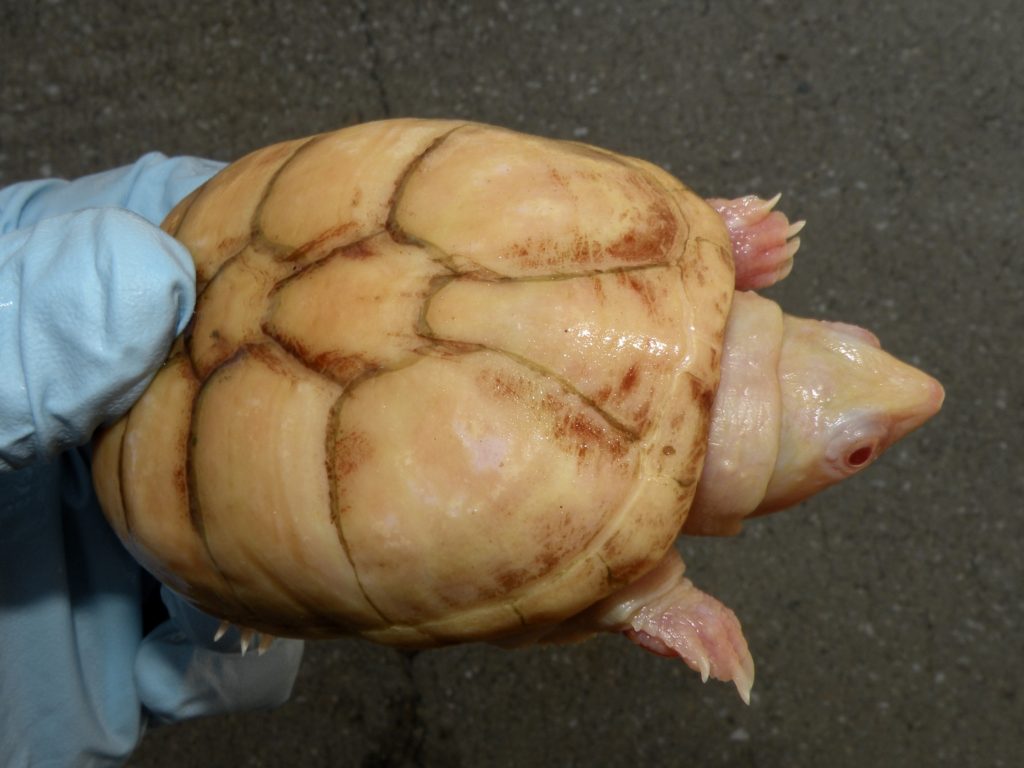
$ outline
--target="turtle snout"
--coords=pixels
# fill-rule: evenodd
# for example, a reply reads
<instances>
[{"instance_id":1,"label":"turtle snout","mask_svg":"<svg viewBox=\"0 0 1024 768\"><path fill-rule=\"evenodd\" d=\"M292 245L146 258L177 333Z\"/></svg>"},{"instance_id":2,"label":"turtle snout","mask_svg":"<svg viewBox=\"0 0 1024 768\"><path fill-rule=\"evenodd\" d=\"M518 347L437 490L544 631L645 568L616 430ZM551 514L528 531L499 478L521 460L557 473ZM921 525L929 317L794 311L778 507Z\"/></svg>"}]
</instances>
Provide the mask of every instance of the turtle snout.
<instances>
[{"instance_id":1,"label":"turtle snout","mask_svg":"<svg viewBox=\"0 0 1024 768\"><path fill-rule=\"evenodd\" d=\"M905 384L905 401L900 410L893 413L893 421L890 430L889 444L894 443L924 424L941 410L945 396L944 389L938 381L918 370L913 369L917 376L915 382Z\"/></svg>"}]
</instances>

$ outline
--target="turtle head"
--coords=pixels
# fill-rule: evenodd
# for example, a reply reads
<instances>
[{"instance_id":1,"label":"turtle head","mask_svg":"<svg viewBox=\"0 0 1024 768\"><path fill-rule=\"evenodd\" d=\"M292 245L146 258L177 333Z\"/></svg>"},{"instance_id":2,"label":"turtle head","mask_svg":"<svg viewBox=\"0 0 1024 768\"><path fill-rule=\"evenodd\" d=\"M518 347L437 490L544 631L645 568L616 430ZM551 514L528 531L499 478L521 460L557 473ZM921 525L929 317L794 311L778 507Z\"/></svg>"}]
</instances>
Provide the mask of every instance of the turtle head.
<instances>
[{"instance_id":1,"label":"turtle head","mask_svg":"<svg viewBox=\"0 0 1024 768\"><path fill-rule=\"evenodd\" d=\"M740 531L744 518L786 508L868 467L892 444L921 425L940 409L944 396L942 387L931 377L882 350L875 335L854 325L789 317L773 302L750 292L736 292L729 319L721 365L721 380L712 410L707 453L696 494L683 530L688 533L726 535Z\"/></svg>"},{"instance_id":2,"label":"turtle head","mask_svg":"<svg viewBox=\"0 0 1024 768\"><path fill-rule=\"evenodd\" d=\"M778 369L781 410L778 453L764 497L753 514L761 514L790 506L839 481L856 474L873 462L891 445L924 423L939 411L945 394L938 381L882 350L875 334L854 325L785 316Z\"/></svg>"}]
</instances>

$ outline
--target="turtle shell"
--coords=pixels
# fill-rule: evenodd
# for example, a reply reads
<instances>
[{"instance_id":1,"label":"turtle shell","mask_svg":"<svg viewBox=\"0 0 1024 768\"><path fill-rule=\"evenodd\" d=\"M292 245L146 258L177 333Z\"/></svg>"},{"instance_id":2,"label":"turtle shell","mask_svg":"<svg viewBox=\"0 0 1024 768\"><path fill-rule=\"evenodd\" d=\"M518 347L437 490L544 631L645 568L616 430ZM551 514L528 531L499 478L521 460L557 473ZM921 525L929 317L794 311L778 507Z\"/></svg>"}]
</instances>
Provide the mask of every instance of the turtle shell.
<instances>
[{"instance_id":1,"label":"turtle shell","mask_svg":"<svg viewBox=\"0 0 1024 768\"><path fill-rule=\"evenodd\" d=\"M700 474L733 280L728 235L714 211L670 175L647 163L585 145L543 139L474 123L394 119L366 124L258 150L231 165L178 205L164 224L194 255L199 292L194 318L139 403L98 440L93 473L103 508L124 543L148 570L210 613L251 628L281 635L315 637L355 634L405 647L508 637L561 621L645 574L664 556L684 522Z\"/></svg>"}]
</instances>

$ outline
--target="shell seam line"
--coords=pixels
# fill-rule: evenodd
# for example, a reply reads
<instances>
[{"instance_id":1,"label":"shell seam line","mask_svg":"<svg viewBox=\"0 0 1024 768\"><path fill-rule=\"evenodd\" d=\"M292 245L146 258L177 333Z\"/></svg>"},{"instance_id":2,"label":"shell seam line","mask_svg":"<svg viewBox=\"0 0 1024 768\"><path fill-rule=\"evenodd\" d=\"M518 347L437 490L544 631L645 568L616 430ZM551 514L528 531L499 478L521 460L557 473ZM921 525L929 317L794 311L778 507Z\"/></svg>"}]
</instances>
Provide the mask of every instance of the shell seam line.
<instances>
[{"instance_id":1,"label":"shell seam line","mask_svg":"<svg viewBox=\"0 0 1024 768\"><path fill-rule=\"evenodd\" d=\"M199 502L194 456L197 416L203 392L202 383L192 400L189 417L189 425L187 443L186 466L188 516L192 529L201 543L210 564L230 593L235 602L254 619L259 614L241 599L234 585L215 558L207 536Z\"/></svg>"},{"instance_id":2,"label":"shell seam line","mask_svg":"<svg viewBox=\"0 0 1024 768\"><path fill-rule=\"evenodd\" d=\"M615 161L640 173L664 195L669 201L680 221L684 222L686 226L686 234L681 238L682 242L678 252L680 256L675 260L674 265L681 266L683 257L686 253L691 240L691 225L689 217L684 212L674 191L662 182L656 174L652 173L640 162L628 157L616 156ZM690 191L683 186L684 191Z\"/></svg>"},{"instance_id":3,"label":"shell seam line","mask_svg":"<svg viewBox=\"0 0 1024 768\"><path fill-rule=\"evenodd\" d=\"M338 621L336 617L323 612L300 591L291 588L279 575L265 566L257 559L249 559L249 566L261 573L296 604L300 606L316 619L319 626L325 626L345 632L351 632L355 629L351 624ZM212 563L239 603L255 618L260 615L240 598L231 579L214 557L201 515L192 516L192 509L200 510L192 460L191 438L194 433L194 418L190 430L189 471L189 502L190 516ZM259 359L254 354L255 348L271 346L267 344L243 345L238 351L210 373L207 382L217 372L231 364L236 364L247 358ZM198 403L199 394L194 402ZM194 414L199 408L193 408Z\"/></svg>"},{"instance_id":4,"label":"shell seam line","mask_svg":"<svg viewBox=\"0 0 1024 768\"><path fill-rule=\"evenodd\" d=\"M130 418L130 412L124 423L124 428L121 432L118 443L118 454L117 473L118 481L116 485L119 499L120 499L123 524L126 532L130 534L132 532L131 517L129 512L126 493L125 493L127 478L124 473L124 445L128 430Z\"/></svg>"},{"instance_id":5,"label":"shell seam line","mask_svg":"<svg viewBox=\"0 0 1024 768\"><path fill-rule=\"evenodd\" d=\"M389 201L385 227L396 242L408 242L416 244L415 239L406 237L404 230L399 226L396 218L397 210L409 179L418 168L428 154L434 151L450 137L453 133L470 125L470 123L460 123L433 139L420 154L412 158L400 175L393 194Z\"/></svg>"},{"instance_id":6,"label":"shell seam line","mask_svg":"<svg viewBox=\"0 0 1024 768\"><path fill-rule=\"evenodd\" d=\"M385 614L370 596L357 567L344 531L344 526L341 519L340 501L338 497L336 469L333 457L335 453L335 438L337 434L341 410L350 393L350 389L346 388L335 401L330 411L324 437L325 449L325 469L327 474L329 503L329 515L343 552L351 567L355 581L365 601L386 625L392 626L396 623L385 615Z\"/></svg>"},{"instance_id":7,"label":"shell seam line","mask_svg":"<svg viewBox=\"0 0 1024 768\"><path fill-rule=\"evenodd\" d=\"M288 155L271 175L264 185L259 199L254 209L250 223L250 240L254 240L260 237L267 242L276 245L278 245L266 237L259 226L265 204L281 174L290 166L298 155L312 145L331 135L330 133L321 133L307 138Z\"/></svg>"},{"instance_id":8,"label":"shell seam line","mask_svg":"<svg viewBox=\"0 0 1024 768\"><path fill-rule=\"evenodd\" d=\"M565 392L574 396L601 415L608 425L614 430L635 443L641 439L639 433L624 424L601 407L591 398L582 393L566 379L547 368L531 360L510 351L481 344L481 349L501 355L533 371L558 384Z\"/></svg>"},{"instance_id":9,"label":"shell seam line","mask_svg":"<svg viewBox=\"0 0 1024 768\"><path fill-rule=\"evenodd\" d=\"M566 392L575 396L602 416L609 426L633 442L638 441L640 437L638 432L630 428L614 417L592 399L581 392L566 379L548 368L525 357L504 349L474 342L466 342L455 339L448 339L434 333L427 320L431 303L441 290L456 278L446 279L435 279L430 293L424 298L423 307L417 326L417 331L435 347L441 347L445 344L468 345L463 355L481 351L489 351L503 356L555 382Z\"/></svg>"},{"instance_id":10,"label":"shell seam line","mask_svg":"<svg viewBox=\"0 0 1024 768\"><path fill-rule=\"evenodd\" d=\"M303 263L292 272L274 283L268 293L268 299L272 300L267 305L266 312L270 312L274 294L278 293L282 288L290 282L309 272L326 265L331 259L344 256L344 251L355 246L361 245L386 233L385 228L375 230L369 234L349 242L331 247L327 252L308 262ZM307 247L309 243L290 250L289 254L297 252ZM291 259L286 258L283 260L294 263ZM260 322L266 322L266 316ZM316 238L310 242L314 242Z\"/></svg>"}]
</instances>

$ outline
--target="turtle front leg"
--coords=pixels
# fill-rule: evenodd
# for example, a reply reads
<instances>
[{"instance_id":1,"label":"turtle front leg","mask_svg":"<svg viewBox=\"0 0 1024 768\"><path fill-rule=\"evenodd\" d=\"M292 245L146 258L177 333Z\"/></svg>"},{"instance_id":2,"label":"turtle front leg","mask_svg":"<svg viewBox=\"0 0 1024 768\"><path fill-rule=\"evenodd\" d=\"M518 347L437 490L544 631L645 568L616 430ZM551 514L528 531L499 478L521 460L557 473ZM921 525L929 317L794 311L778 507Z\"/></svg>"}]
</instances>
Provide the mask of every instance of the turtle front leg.
<instances>
[{"instance_id":1,"label":"turtle front leg","mask_svg":"<svg viewBox=\"0 0 1024 768\"><path fill-rule=\"evenodd\" d=\"M793 265L793 258L799 248L800 242L798 235L805 225L804 220L791 224L784 213L773 210L782 195L777 195L769 201L751 195L731 200L721 199L711 199L707 201L721 216L729 232L734 260L736 286L737 290L755 290L772 285L788 275Z\"/></svg>"}]
</instances>

